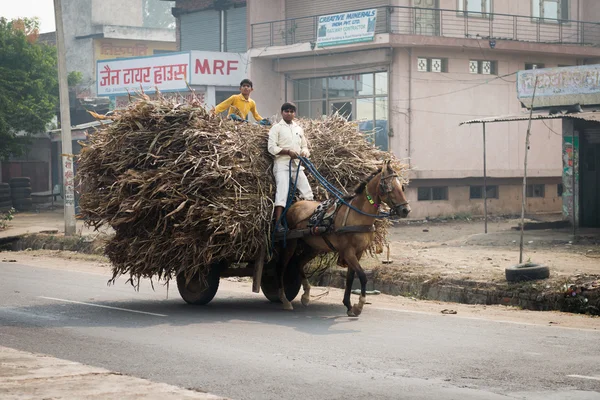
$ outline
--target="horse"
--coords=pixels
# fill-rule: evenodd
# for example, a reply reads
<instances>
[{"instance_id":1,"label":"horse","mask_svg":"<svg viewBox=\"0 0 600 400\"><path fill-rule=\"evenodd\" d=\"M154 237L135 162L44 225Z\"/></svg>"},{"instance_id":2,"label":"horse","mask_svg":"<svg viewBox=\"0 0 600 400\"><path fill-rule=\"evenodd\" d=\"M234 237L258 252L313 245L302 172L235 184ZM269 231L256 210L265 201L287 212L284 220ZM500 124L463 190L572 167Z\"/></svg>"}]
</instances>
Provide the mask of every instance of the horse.
<instances>
[{"instance_id":1,"label":"horse","mask_svg":"<svg viewBox=\"0 0 600 400\"><path fill-rule=\"evenodd\" d=\"M396 215L401 218L406 218L411 210L399 175L393 169L390 161L386 161L383 166L360 184L356 189L354 194L345 198L333 217L335 230L320 236L309 235L298 239L287 240L287 245L283 250L277 268L278 295L285 311L294 309L285 294L283 281L287 266L294 255L299 241L304 244L302 252L297 260L303 289L301 301L306 307L310 301L310 286L303 267L317 255L334 251L338 253L338 264L347 268L346 284L343 302L347 309L347 316L356 317L361 314L366 300L366 290L367 278L359 260L369 248L374 236L373 224L378 213L382 201L390 207L390 215ZM290 206L285 216L289 229L306 229L310 218L321 203L314 201L298 201ZM361 285L361 293L358 304L352 305L350 298L351 290L355 275L358 275ZM355 211L349 205L362 212Z\"/></svg>"}]
</instances>

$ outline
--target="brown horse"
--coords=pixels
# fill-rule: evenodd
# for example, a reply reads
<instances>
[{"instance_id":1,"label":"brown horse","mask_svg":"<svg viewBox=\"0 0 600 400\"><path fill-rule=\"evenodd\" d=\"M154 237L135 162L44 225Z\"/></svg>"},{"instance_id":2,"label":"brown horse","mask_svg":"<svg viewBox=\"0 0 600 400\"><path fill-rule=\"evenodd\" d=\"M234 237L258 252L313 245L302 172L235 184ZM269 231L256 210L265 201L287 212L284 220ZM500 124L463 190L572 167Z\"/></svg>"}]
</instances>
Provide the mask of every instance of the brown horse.
<instances>
[{"instance_id":1,"label":"brown horse","mask_svg":"<svg viewBox=\"0 0 600 400\"><path fill-rule=\"evenodd\" d=\"M277 267L279 297L285 310L293 310L292 305L285 296L283 279L288 263L294 255L299 240L305 244L298 263L304 291L301 300L303 305L308 305L310 298L310 287L304 271L304 266L319 254L335 251L339 254L338 264L347 267L346 287L343 302L347 309L348 316L359 316L366 301L366 291L367 277L359 262L362 256L370 246L374 235L372 227L382 201L390 207L391 213L403 218L407 217L410 212L410 207L406 199L401 179L392 167L390 162L386 161L381 169L372 175L357 187L354 195L345 198L346 203L368 215L362 214L343 204L339 207L334 217L334 232L320 236L306 236L301 239L288 240ZM320 203L313 201L298 201L290 207L286 215L287 224L290 229L300 229L307 228L309 219ZM359 277L361 285L361 294L358 304L352 306L350 298L355 273Z\"/></svg>"}]
</instances>

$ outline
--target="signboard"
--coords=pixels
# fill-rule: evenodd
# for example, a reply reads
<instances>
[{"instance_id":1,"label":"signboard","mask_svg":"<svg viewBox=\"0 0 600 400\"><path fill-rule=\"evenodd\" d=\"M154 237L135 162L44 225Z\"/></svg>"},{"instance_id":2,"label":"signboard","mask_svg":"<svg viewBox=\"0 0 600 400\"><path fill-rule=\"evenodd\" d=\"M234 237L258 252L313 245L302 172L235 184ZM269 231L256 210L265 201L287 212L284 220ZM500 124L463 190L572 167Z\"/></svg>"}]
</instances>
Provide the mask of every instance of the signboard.
<instances>
[{"instance_id":1,"label":"signboard","mask_svg":"<svg viewBox=\"0 0 600 400\"><path fill-rule=\"evenodd\" d=\"M328 89L333 90L354 91L355 82L356 80L356 90L360 92L363 88L361 75L348 75L344 76L336 76L328 78Z\"/></svg>"},{"instance_id":2,"label":"signboard","mask_svg":"<svg viewBox=\"0 0 600 400\"><path fill-rule=\"evenodd\" d=\"M374 37L376 25L377 9L365 10L350 12L320 16L317 31L317 46L320 47L334 46L352 43L372 41Z\"/></svg>"},{"instance_id":3,"label":"signboard","mask_svg":"<svg viewBox=\"0 0 600 400\"><path fill-rule=\"evenodd\" d=\"M517 72L517 91L518 99L529 109L532 105L535 108L569 106L578 104L582 106L600 104L600 65L588 65L584 66L527 70ZM537 76L537 86L535 94L535 104L532 104L533 94Z\"/></svg>"},{"instance_id":4,"label":"signboard","mask_svg":"<svg viewBox=\"0 0 600 400\"><path fill-rule=\"evenodd\" d=\"M97 96L109 96L122 95L142 90L148 93L154 93L157 89L162 92L187 90L190 72L190 53L177 53L166 55L110 60L102 60L97 62Z\"/></svg>"},{"instance_id":5,"label":"signboard","mask_svg":"<svg viewBox=\"0 0 600 400\"><path fill-rule=\"evenodd\" d=\"M191 51L190 82L191 85L228 86L232 86L239 87L240 82L247 77L246 66L248 65L246 53L227 53L221 52Z\"/></svg>"},{"instance_id":6,"label":"signboard","mask_svg":"<svg viewBox=\"0 0 600 400\"><path fill-rule=\"evenodd\" d=\"M154 55L157 52L176 52L177 48L177 44L174 42L138 41L132 40L110 39L98 39L94 41L95 60L101 60L121 58L127 58Z\"/></svg>"}]
</instances>

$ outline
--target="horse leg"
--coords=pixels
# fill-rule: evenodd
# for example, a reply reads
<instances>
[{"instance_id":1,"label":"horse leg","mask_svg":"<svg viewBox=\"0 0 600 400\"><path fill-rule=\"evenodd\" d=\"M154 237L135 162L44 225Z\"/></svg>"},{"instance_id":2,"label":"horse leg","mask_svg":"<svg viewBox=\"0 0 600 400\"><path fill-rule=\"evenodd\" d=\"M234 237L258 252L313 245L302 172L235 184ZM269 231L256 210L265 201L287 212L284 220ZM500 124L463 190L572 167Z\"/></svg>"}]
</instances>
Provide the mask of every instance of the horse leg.
<instances>
[{"instance_id":1,"label":"horse leg","mask_svg":"<svg viewBox=\"0 0 600 400\"><path fill-rule=\"evenodd\" d=\"M284 280L285 272L289 263L295 252L297 241L295 240L289 240L286 247L283 251L281 258L277 264L277 274L278 292L279 298L283 305L283 310L293 310L293 307L291 303L287 298L285 294L285 287Z\"/></svg>"},{"instance_id":2,"label":"horse leg","mask_svg":"<svg viewBox=\"0 0 600 400\"><path fill-rule=\"evenodd\" d=\"M307 246L305 246L305 251L301 256L298 265L300 275L303 289L303 293L301 297L301 302L304 306L308 306L310 302L310 291L311 287L306 275L304 268L308 262L309 262L318 254Z\"/></svg>"},{"instance_id":3,"label":"horse leg","mask_svg":"<svg viewBox=\"0 0 600 400\"><path fill-rule=\"evenodd\" d=\"M354 279L355 275L355 271L351 268L345 265L347 268L346 283L344 295L343 302L347 309L347 315L351 317L355 316L352 310L351 297L351 292Z\"/></svg>"},{"instance_id":4,"label":"horse leg","mask_svg":"<svg viewBox=\"0 0 600 400\"><path fill-rule=\"evenodd\" d=\"M352 270L358 275L361 285L361 294L359 298L359 302L351 307L351 308L348 312L348 316L358 316L362 313L364 304L366 303L366 290L367 278L366 274L363 269L360 265L359 260L362 254L357 255L353 254L348 254L344 258L348 265L348 271ZM348 303L346 304L347 308L350 303L349 299L350 295L351 285L349 289L347 285L346 291L348 298Z\"/></svg>"}]
</instances>

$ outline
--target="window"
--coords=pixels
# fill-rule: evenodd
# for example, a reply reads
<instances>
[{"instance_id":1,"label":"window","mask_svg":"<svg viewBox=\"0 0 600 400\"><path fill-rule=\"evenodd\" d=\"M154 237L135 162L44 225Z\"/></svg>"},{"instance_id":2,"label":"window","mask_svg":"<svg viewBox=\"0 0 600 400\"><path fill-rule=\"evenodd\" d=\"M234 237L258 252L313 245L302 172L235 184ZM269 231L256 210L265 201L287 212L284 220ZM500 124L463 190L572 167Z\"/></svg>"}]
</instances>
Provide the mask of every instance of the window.
<instances>
[{"instance_id":1,"label":"window","mask_svg":"<svg viewBox=\"0 0 600 400\"><path fill-rule=\"evenodd\" d=\"M545 185L543 184L529 184L531 185L527 185L526 192L526 196L529 198L544 198L545 196Z\"/></svg>"},{"instance_id":2,"label":"window","mask_svg":"<svg viewBox=\"0 0 600 400\"><path fill-rule=\"evenodd\" d=\"M492 0L458 0L458 10L465 13L464 14L468 14L471 16L480 16L485 17L489 16L485 13L490 13L492 10Z\"/></svg>"},{"instance_id":3,"label":"window","mask_svg":"<svg viewBox=\"0 0 600 400\"><path fill-rule=\"evenodd\" d=\"M420 72L435 72L439 73L444 72L448 72L448 60L443 58L428 58L419 57L417 60L417 70Z\"/></svg>"},{"instance_id":4,"label":"window","mask_svg":"<svg viewBox=\"0 0 600 400\"><path fill-rule=\"evenodd\" d=\"M569 10L570 4L570 0L532 0L532 17L537 18L548 20L548 22L556 22L556 20L568 20L570 16Z\"/></svg>"},{"instance_id":5,"label":"window","mask_svg":"<svg viewBox=\"0 0 600 400\"><path fill-rule=\"evenodd\" d=\"M564 189L562 182L561 184L557 184L557 197L562 197Z\"/></svg>"},{"instance_id":6,"label":"window","mask_svg":"<svg viewBox=\"0 0 600 400\"><path fill-rule=\"evenodd\" d=\"M470 199L482 199L484 198L483 194L484 190L483 186L470 186ZM498 198L498 186L494 185L488 185L487 188L487 198Z\"/></svg>"},{"instance_id":7,"label":"window","mask_svg":"<svg viewBox=\"0 0 600 400\"><path fill-rule=\"evenodd\" d=\"M448 187L418 187L418 201L424 201L431 200L435 201L444 200L448 200Z\"/></svg>"},{"instance_id":8,"label":"window","mask_svg":"<svg viewBox=\"0 0 600 400\"><path fill-rule=\"evenodd\" d=\"M538 69L545 68L545 65L542 63L526 63L525 65L525 69L528 70Z\"/></svg>"},{"instance_id":9,"label":"window","mask_svg":"<svg viewBox=\"0 0 600 400\"><path fill-rule=\"evenodd\" d=\"M469 72L473 74L497 75L497 61L481 60L469 60Z\"/></svg>"}]
</instances>

